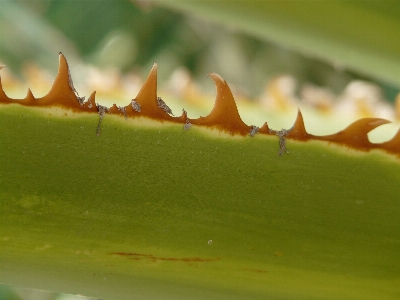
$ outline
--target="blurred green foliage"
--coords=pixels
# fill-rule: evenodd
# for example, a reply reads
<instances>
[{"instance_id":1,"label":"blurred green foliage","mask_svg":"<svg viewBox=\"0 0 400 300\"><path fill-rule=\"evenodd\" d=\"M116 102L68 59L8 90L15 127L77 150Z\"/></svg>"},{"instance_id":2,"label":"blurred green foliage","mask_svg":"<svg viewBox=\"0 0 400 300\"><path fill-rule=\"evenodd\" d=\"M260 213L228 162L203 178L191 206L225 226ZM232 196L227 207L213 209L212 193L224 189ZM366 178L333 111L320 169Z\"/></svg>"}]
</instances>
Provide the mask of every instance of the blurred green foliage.
<instances>
[{"instance_id":1,"label":"blurred green foliage","mask_svg":"<svg viewBox=\"0 0 400 300\"><path fill-rule=\"evenodd\" d=\"M213 88L212 83L204 76L210 72L217 72L233 85L240 86L245 95L253 97L262 93L268 80L277 75L286 74L293 75L300 83L307 82L330 87L335 93L340 93L351 80L367 78L313 58L243 33L188 14L175 12L149 1L109 0L84 1L74 0L62 1L56 0L1 0L0 5L0 62L8 65L14 72L18 72L26 61L33 61L47 69L56 70L56 56L59 51L63 52L70 62L92 64L100 68L117 68L123 72L132 70L145 76L155 60L160 66L159 78L161 83L166 80L177 67L183 66L189 70L201 86ZM393 100L398 91L394 86L380 82L385 89L387 98ZM371 9L376 9L382 6L367 2Z\"/></svg>"}]
</instances>

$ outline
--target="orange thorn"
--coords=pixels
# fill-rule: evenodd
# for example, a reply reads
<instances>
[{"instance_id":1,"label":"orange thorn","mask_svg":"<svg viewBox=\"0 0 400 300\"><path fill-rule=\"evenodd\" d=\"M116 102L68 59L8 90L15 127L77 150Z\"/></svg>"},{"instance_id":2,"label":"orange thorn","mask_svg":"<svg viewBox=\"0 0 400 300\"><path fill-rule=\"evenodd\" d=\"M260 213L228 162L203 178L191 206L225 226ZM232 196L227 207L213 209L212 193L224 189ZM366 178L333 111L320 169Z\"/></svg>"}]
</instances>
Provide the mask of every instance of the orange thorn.
<instances>
[{"instance_id":1,"label":"orange thorn","mask_svg":"<svg viewBox=\"0 0 400 300\"><path fill-rule=\"evenodd\" d=\"M68 64L63 54L60 51L59 56L59 66L57 75L52 87L48 94L41 98L37 98L37 105L44 106L49 106L58 105L75 110L81 110L80 104L76 94L75 88L73 87L72 82L70 75Z\"/></svg>"},{"instance_id":2,"label":"orange thorn","mask_svg":"<svg viewBox=\"0 0 400 300\"><path fill-rule=\"evenodd\" d=\"M201 117L197 119L189 119L191 123L199 125L204 125L212 127L216 127L231 134L238 134L245 135L249 134L251 127L245 124L240 117L236 104L231 91L228 85L224 79L219 75L214 73L210 73L209 76L214 82L216 87L217 93L215 102L212 110L209 115L205 117Z\"/></svg>"},{"instance_id":3,"label":"orange thorn","mask_svg":"<svg viewBox=\"0 0 400 300\"><path fill-rule=\"evenodd\" d=\"M303 117L301 112L299 108L298 111L298 113L294 124L292 128L288 130L289 133L287 137L290 138L303 141L309 140L311 137L311 135L307 133L305 127Z\"/></svg>"},{"instance_id":4,"label":"orange thorn","mask_svg":"<svg viewBox=\"0 0 400 300\"><path fill-rule=\"evenodd\" d=\"M313 136L314 139L327 141L334 142L339 144L343 144L356 149L365 151L373 148L377 148L378 144L374 144L369 141L368 137L368 133L379 126L391 122L384 119L376 118L364 118L354 122L347 127L343 130L331 135L323 136Z\"/></svg>"}]
</instances>

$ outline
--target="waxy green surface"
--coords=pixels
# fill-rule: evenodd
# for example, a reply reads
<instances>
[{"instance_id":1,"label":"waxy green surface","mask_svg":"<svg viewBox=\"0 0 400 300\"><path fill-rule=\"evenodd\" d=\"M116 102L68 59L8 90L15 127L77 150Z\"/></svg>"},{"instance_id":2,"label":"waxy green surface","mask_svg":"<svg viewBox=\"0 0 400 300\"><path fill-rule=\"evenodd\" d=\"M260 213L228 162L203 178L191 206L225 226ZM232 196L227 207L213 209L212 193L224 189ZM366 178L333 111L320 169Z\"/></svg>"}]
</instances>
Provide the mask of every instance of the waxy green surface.
<instances>
[{"instance_id":1,"label":"waxy green surface","mask_svg":"<svg viewBox=\"0 0 400 300\"><path fill-rule=\"evenodd\" d=\"M278 138L273 136L234 137L202 128L193 127L185 132L180 125L108 115L103 119L101 135L96 137L98 115L67 112L67 116L43 109L28 108L15 105L1 105L0 110L0 283L109 299L398 299L400 295L400 255L399 200L400 166L398 158L379 151L368 153L359 152L321 142L286 141L290 154L278 157Z\"/></svg>"}]
</instances>

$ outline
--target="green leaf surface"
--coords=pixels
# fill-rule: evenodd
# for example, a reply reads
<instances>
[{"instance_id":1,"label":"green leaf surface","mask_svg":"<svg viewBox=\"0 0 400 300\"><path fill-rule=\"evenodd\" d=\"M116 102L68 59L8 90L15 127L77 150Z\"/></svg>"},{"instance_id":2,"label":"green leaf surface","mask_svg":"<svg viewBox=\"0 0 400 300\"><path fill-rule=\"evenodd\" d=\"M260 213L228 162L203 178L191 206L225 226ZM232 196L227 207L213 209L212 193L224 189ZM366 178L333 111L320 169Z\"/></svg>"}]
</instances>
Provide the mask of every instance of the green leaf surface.
<instances>
[{"instance_id":1,"label":"green leaf surface","mask_svg":"<svg viewBox=\"0 0 400 300\"><path fill-rule=\"evenodd\" d=\"M212 21L221 23L265 40L268 40L302 53L306 55L324 59L341 68L346 68L375 78L400 87L400 7L397 1L272 1L244 0L231 1L227 0L215 1L209 0L175 1L155 0L159 4L177 10L189 13L194 16L208 19Z\"/></svg>"},{"instance_id":2,"label":"green leaf surface","mask_svg":"<svg viewBox=\"0 0 400 300\"><path fill-rule=\"evenodd\" d=\"M98 115L28 108L16 105L1 105L0 110L0 283L108 299L398 299L400 295L400 232L398 224L400 212L398 197L400 178L400 165L397 158L378 151L369 153L358 152L320 142L288 142L289 155L278 157L278 137L257 135L253 138L221 135L216 131L193 127L185 132L180 125L107 115L103 120L101 135L96 137Z\"/></svg>"}]
</instances>

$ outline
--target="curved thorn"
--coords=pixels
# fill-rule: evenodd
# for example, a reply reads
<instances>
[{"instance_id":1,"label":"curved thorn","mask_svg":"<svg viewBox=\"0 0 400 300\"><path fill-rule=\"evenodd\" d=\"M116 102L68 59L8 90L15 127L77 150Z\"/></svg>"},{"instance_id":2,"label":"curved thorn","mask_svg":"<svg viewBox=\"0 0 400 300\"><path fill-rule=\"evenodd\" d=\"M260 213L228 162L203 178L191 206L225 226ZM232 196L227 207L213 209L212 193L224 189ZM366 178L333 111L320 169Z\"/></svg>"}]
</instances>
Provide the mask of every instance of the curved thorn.
<instances>
[{"instance_id":1,"label":"curved thorn","mask_svg":"<svg viewBox=\"0 0 400 300\"><path fill-rule=\"evenodd\" d=\"M252 127L245 124L240 117L236 104L231 91L228 85L224 79L220 75L213 73L207 74L214 82L216 87L217 93L215 102L212 110L209 115L205 117L201 117L197 119L189 119L191 123L199 125L205 125L209 126L216 127L231 134L236 134L247 135Z\"/></svg>"},{"instance_id":2,"label":"curved thorn","mask_svg":"<svg viewBox=\"0 0 400 300\"><path fill-rule=\"evenodd\" d=\"M301 112L299 108L298 111L296 119L292 128L287 130L289 132L288 133L287 137L293 139L305 141L310 139L311 135L307 133L305 128L304 121L304 120Z\"/></svg>"},{"instance_id":3,"label":"curved thorn","mask_svg":"<svg viewBox=\"0 0 400 300\"><path fill-rule=\"evenodd\" d=\"M376 118L364 118L354 122L347 127L343 130L331 135L323 136L313 136L314 139L323 140L337 143L346 145L350 147L362 150L368 150L376 147L377 144L374 144L370 142L368 137L368 133L379 126L385 124L390 123L390 121L384 119Z\"/></svg>"},{"instance_id":4,"label":"curved thorn","mask_svg":"<svg viewBox=\"0 0 400 300\"><path fill-rule=\"evenodd\" d=\"M71 85L72 81L70 75L68 64L64 55L60 51L59 56L59 65L58 72L54 81L53 85L48 94L41 98L37 98L37 105L46 106L60 105L75 110L81 110L79 100L76 94L76 90Z\"/></svg>"}]
</instances>

